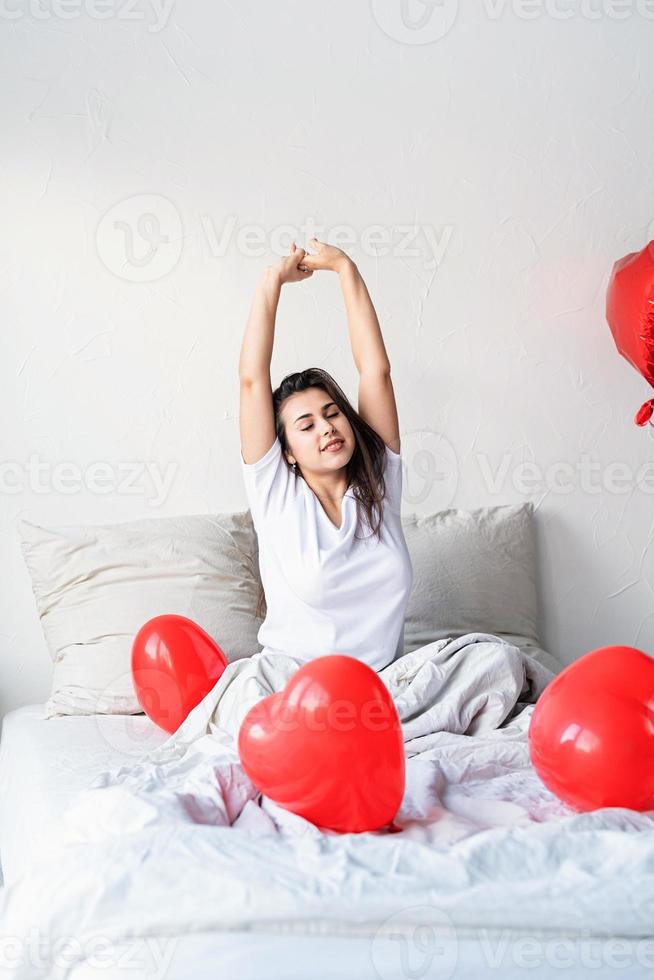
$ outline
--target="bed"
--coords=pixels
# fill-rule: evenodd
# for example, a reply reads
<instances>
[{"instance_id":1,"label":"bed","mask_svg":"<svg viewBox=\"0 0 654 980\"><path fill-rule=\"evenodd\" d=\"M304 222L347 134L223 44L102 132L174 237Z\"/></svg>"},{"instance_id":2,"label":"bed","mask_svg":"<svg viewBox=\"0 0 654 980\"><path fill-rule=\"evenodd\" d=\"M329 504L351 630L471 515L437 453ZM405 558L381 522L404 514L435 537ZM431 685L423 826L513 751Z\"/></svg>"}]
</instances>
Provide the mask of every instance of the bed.
<instances>
[{"instance_id":1,"label":"bed","mask_svg":"<svg viewBox=\"0 0 654 980\"><path fill-rule=\"evenodd\" d=\"M527 731L536 700L562 665L539 641L532 505L510 505L406 518L405 532L417 579L405 622L405 655L380 672L398 709L406 752L406 791L394 828L360 834L325 833L258 792L241 767L234 741L249 701L282 689L296 665L285 658L257 655L256 537L249 514L192 515L87 527L48 528L22 521L18 525L41 624L54 667L50 700L8 712L0 737L0 853L6 881L0 893L2 980L90 980L94 978L206 978L407 980L411 977L465 980L483 976L604 978L649 976L654 966L654 815L614 807L578 814L554 797L539 780L530 762ZM130 668L130 636L162 608L189 617L230 650L231 667L170 738L137 709Z\"/></svg>"},{"instance_id":2,"label":"bed","mask_svg":"<svg viewBox=\"0 0 654 980\"><path fill-rule=\"evenodd\" d=\"M316 832L240 783L228 731L210 724L222 691L208 695L171 739L144 715L44 718L42 704L24 706L5 715L0 744L0 852L6 879L1 895L4 976L15 978L205 978L220 976L256 980L435 977L468 980L482 976L583 977L649 976L654 965L654 816L614 807L579 815L550 795L528 763L527 730L536 697L552 675L528 655L493 636L476 634L433 644L402 659L416 668L401 676L404 693L421 692L423 711L400 709L407 747L407 793L401 814L403 833L343 835ZM452 686L447 718L434 714L444 707L419 684L434 665L454 679L466 657L465 699ZM506 692L516 676L512 697L500 705L490 700L459 724L455 709L470 702L475 674ZM38 958L28 940L35 930L50 951L63 939L72 941L71 952ZM263 677L253 657L241 677Z\"/></svg>"}]
</instances>

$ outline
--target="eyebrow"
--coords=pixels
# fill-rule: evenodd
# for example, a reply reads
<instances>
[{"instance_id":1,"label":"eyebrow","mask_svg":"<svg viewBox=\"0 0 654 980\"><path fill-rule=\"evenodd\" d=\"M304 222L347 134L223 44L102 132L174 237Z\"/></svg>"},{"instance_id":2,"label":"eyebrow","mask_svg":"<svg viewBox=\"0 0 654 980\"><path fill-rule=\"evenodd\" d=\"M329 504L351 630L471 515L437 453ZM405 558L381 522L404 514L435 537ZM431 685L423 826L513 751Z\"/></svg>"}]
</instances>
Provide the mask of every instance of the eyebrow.
<instances>
[{"instance_id":1,"label":"eyebrow","mask_svg":"<svg viewBox=\"0 0 654 980\"><path fill-rule=\"evenodd\" d=\"M311 417L313 413L305 413L297 418L294 424L304 418ZM331 401L322 406L322 411L324 411L331 406L337 404L333 401Z\"/></svg>"}]
</instances>

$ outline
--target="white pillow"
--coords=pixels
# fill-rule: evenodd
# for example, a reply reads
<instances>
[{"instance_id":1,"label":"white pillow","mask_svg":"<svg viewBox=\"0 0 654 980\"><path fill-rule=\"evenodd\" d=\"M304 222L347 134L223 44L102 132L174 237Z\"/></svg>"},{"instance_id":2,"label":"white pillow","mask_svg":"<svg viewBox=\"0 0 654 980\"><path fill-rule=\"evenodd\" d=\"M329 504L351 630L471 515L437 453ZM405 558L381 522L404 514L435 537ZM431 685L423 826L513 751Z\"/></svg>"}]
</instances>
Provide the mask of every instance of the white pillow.
<instances>
[{"instance_id":1,"label":"white pillow","mask_svg":"<svg viewBox=\"0 0 654 980\"><path fill-rule=\"evenodd\" d=\"M493 633L517 646L557 674L562 668L555 658L541 648L537 630L538 606L536 584L536 562L532 502L486 507L470 511L451 509L424 516L403 515L402 524L414 571L414 584L405 615L405 653L444 637L458 637L471 632Z\"/></svg>"},{"instance_id":2,"label":"white pillow","mask_svg":"<svg viewBox=\"0 0 654 980\"><path fill-rule=\"evenodd\" d=\"M143 712L133 688L131 672L131 644L138 629L152 617L166 613L182 615L195 621L219 644L230 662L260 651L257 633L262 620L255 615L260 586L257 541L249 511L234 513L142 519L130 522L90 526L43 527L18 517L21 547L30 575L42 628L54 666L51 693L45 709L45 716L80 714L131 714Z\"/></svg>"}]
</instances>

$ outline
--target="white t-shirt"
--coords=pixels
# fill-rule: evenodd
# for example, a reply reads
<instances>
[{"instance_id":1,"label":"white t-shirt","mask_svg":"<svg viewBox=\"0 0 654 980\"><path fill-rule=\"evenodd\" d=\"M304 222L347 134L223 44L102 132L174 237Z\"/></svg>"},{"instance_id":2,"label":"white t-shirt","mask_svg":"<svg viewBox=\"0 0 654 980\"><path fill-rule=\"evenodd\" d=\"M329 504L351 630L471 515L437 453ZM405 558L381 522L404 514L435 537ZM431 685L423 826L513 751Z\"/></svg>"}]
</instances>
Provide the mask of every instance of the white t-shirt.
<instances>
[{"instance_id":1,"label":"white t-shirt","mask_svg":"<svg viewBox=\"0 0 654 980\"><path fill-rule=\"evenodd\" d=\"M279 437L262 459L248 465L241 456L243 477L254 526L258 536L260 573L266 596L267 614L256 636L265 653L286 653L304 661L334 653L346 654L359 659L378 671L403 654L405 610L413 584L413 570L401 522L402 458L386 446L385 480L386 490L380 536L372 535L364 515L357 529L357 502L351 485L342 500L342 526L337 529L302 476L290 470L283 456Z\"/></svg>"}]
</instances>

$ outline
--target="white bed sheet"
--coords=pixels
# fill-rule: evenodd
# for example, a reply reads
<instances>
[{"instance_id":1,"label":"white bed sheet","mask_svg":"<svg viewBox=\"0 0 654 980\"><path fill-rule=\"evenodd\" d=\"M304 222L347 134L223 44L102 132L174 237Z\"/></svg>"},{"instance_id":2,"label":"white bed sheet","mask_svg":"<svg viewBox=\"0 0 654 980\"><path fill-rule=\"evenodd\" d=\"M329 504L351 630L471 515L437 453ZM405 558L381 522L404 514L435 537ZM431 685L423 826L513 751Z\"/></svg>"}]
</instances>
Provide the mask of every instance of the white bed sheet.
<instances>
[{"instance_id":1,"label":"white bed sheet","mask_svg":"<svg viewBox=\"0 0 654 980\"><path fill-rule=\"evenodd\" d=\"M597 904L600 930L587 930L571 916L565 930L540 919L539 928L451 927L451 919L432 926L391 926L386 935L359 926L359 934L345 934L342 922L320 921L312 931L310 923L280 923L268 929L262 921L224 930L201 931L185 933L159 931L114 944L96 965L88 956L65 972L66 980L93 980L126 977L136 980L237 977L241 980L336 980L339 976L364 980L405 980L409 977L472 980L487 975L516 980L527 972L535 980L555 977L600 980L650 977L654 969L654 937L630 934L612 914L611 902ZM21 874L28 862L38 864L38 850L50 844L40 828L58 818L79 790L87 787L97 774L136 760L169 738L145 716L101 716L43 719L43 705L31 705L9 713L4 719L0 749L0 853L7 858L8 881ZM164 865L146 829L144 833L144 856L151 843L157 869ZM443 736L440 748L446 758L460 736ZM608 812L606 823L598 822L597 838L614 829ZM511 727L519 736L520 718ZM606 934L609 921L616 935ZM9 904L20 903L20 891ZM648 868L652 857L643 851ZM588 886L598 885L589 875ZM199 840L203 828L194 828ZM105 879L99 864L99 881Z\"/></svg>"},{"instance_id":2,"label":"white bed sheet","mask_svg":"<svg viewBox=\"0 0 654 980\"><path fill-rule=\"evenodd\" d=\"M44 704L31 704L8 712L3 719L0 741L0 859L5 884L10 884L48 845L47 829L60 815L79 790L86 788L99 772L119 766L142 755L165 741L169 736L145 715L107 715L44 717Z\"/></svg>"}]
</instances>

